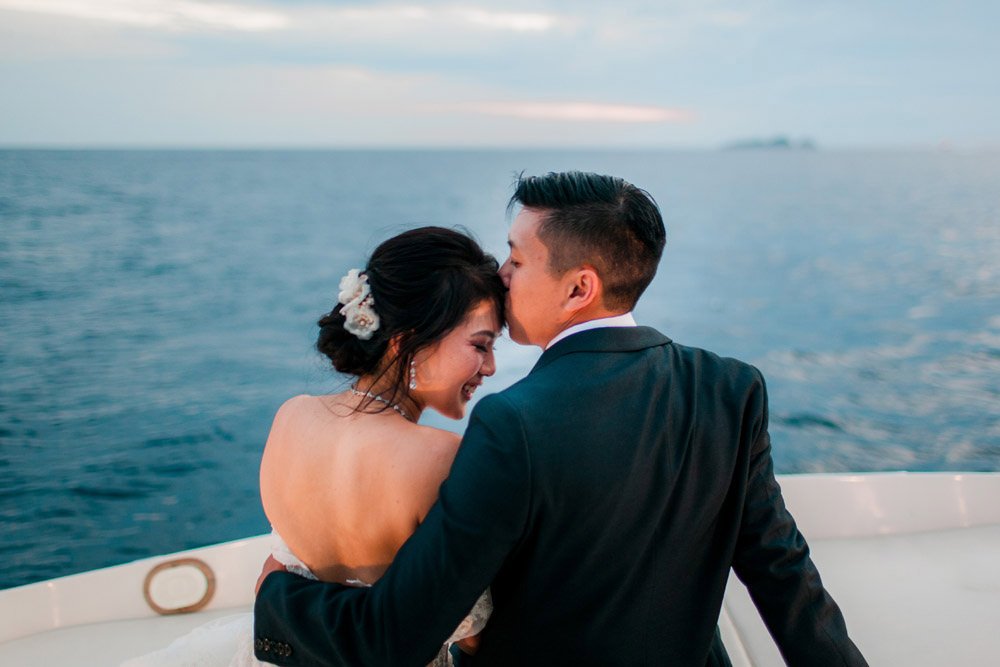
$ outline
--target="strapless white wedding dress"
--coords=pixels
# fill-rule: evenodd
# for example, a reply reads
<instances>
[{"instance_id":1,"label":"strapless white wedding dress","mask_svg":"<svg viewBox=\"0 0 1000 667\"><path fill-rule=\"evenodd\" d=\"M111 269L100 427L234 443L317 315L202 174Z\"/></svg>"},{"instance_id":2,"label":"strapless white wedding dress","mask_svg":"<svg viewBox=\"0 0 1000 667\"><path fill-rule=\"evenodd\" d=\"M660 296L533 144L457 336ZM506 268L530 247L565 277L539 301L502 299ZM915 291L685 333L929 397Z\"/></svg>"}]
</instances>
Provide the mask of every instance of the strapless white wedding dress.
<instances>
[{"instance_id":1,"label":"strapless white wedding dress","mask_svg":"<svg viewBox=\"0 0 1000 667\"><path fill-rule=\"evenodd\" d=\"M245 612L216 619L196 628L164 648L123 662L119 667L265 667L269 664L257 660L253 651L254 637L252 612ZM493 610L490 594L488 589L477 601L472 610L442 647L431 666L436 667L451 665L451 659L448 648L452 642L480 633ZM290 572L311 579L317 579L304 563L293 554L277 532L272 532L272 555ZM372 585L358 580L348 580L349 585L364 586Z\"/></svg>"}]
</instances>

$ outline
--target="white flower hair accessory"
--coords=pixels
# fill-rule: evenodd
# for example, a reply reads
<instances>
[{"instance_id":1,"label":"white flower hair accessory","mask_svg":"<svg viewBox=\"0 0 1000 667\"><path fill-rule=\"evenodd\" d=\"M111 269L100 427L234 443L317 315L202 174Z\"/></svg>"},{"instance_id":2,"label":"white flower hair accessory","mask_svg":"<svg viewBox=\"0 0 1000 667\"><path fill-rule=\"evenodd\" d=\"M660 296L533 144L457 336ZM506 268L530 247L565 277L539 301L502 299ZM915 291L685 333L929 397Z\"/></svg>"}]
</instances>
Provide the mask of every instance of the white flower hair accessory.
<instances>
[{"instance_id":1,"label":"white flower hair accessory","mask_svg":"<svg viewBox=\"0 0 1000 667\"><path fill-rule=\"evenodd\" d=\"M345 318L345 330L362 340L369 340L373 333L380 327L380 320L373 307L374 303L366 275L361 273L360 269L352 269L340 280L338 299L343 306L341 312Z\"/></svg>"}]
</instances>

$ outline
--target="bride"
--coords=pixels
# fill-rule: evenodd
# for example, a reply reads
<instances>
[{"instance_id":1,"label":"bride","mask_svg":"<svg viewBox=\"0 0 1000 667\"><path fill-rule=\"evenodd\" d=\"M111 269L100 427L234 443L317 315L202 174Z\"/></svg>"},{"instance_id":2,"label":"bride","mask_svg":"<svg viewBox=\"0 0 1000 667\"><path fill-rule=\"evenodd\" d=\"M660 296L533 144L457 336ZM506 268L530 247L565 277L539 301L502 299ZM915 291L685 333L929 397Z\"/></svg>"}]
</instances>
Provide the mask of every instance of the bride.
<instances>
[{"instance_id":1,"label":"bride","mask_svg":"<svg viewBox=\"0 0 1000 667\"><path fill-rule=\"evenodd\" d=\"M288 400L277 412L263 454L260 475L262 505L274 531L274 557L293 572L331 582L362 586L376 582L433 505L459 446L460 436L416 423L423 410L430 407L445 416L459 420L478 386L495 371L493 345L502 328L505 290L497 272L497 262L465 234L439 227L422 227L392 237L375 249L364 270L352 269L341 281L337 305L320 319L317 347L337 371L356 378L346 391L324 396L298 396ZM211 621L162 650L123 663L123 667L166 665L261 665L253 656L252 613ZM471 651L491 609L487 591L449 640ZM433 664L448 664L450 657L446 643Z\"/></svg>"}]
</instances>

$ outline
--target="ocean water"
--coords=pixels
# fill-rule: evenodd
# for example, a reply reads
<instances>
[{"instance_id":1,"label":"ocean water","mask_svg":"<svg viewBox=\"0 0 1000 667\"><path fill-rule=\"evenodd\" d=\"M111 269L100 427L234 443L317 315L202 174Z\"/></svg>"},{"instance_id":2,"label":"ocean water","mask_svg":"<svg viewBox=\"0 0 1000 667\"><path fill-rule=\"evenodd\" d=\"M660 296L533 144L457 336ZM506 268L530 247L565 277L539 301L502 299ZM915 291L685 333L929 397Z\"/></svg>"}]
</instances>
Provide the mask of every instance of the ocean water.
<instances>
[{"instance_id":1,"label":"ocean water","mask_svg":"<svg viewBox=\"0 0 1000 667\"><path fill-rule=\"evenodd\" d=\"M508 222L504 211L515 173L578 169L618 174L653 193L664 211L669 241L660 272L637 309L637 318L679 341L755 363L768 379L775 463L779 472L909 470L997 470L1000 466L1000 155L929 153L728 152L136 151L0 151L0 588L266 531L257 491L257 465L276 408L291 395L335 391L342 383L312 350L317 316L332 307L339 277L387 236L417 224L464 225L495 253L503 253ZM480 392L500 390L527 372L539 352L504 341L498 347L499 370ZM426 422L460 431L463 425L429 414Z\"/></svg>"}]
</instances>

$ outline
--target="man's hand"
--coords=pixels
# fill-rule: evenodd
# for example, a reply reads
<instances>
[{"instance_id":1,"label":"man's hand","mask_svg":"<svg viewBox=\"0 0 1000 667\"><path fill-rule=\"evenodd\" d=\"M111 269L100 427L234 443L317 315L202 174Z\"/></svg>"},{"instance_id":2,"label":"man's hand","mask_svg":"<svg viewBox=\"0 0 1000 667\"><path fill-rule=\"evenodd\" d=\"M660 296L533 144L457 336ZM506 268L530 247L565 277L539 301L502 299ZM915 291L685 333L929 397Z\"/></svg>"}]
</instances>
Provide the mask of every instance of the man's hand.
<instances>
[{"instance_id":1,"label":"man's hand","mask_svg":"<svg viewBox=\"0 0 1000 667\"><path fill-rule=\"evenodd\" d=\"M281 571L287 571L284 565L275 559L273 555L270 555L264 563L260 574L256 583L255 592L255 596L258 594L263 582L268 575L274 572Z\"/></svg>"},{"instance_id":2,"label":"man's hand","mask_svg":"<svg viewBox=\"0 0 1000 667\"><path fill-rule=\"evenodd\" d=\"M478 650L480 643L480 636L478 635L473 635L457 641L456 643L463 652L470 655L474 655Z\"/></svg>"}]
</instances>

